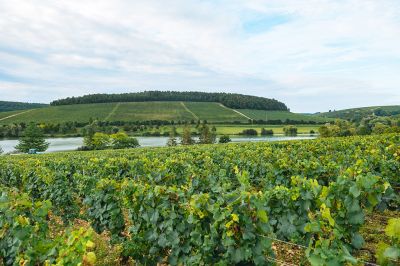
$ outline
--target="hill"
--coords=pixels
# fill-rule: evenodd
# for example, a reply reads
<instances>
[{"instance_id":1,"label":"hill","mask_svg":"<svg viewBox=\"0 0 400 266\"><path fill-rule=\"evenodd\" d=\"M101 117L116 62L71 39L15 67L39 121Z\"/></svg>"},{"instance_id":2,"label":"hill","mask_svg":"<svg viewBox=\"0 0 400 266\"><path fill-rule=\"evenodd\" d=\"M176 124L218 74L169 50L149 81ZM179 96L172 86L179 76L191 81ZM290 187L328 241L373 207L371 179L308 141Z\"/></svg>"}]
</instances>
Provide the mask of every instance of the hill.
<instances>
[{"instance_id":1,"label":"hill","mask_svg":"<svg viewBox=\"0 0 400 266\"><path fill-rule=\"evenodd\" d=\"M288 121L286 120L301 122L301 121L308 122L312 121L318 123L322 123L332 121L335 119L330 118L311 115L305 114L294 113L287 111L272 111L258 110L242 109L244 110L240 110L240 112L247 116L251 117L254 120L269 120L267 121L275 120Z\"/></svg>"},{"instance_id":2,"label":"hill","mask_svg":"<svg viewBox=\"0 0 400 266\"><path fill-rule=\"evenodd\" d=\"M278 120L285 122L287 119L302 122L322 123L330 119L308 115L296 114L286 111L273 111L242 109L231 109L219 103L211 102L174 102L170 101L164 102L156 101L158 102L131 102L109 103L83 104L70 105L50 106L43 108L0 113L0 124L23 123L33 122L40 123L49 123L76 122L87 123L91 118L106 121L114 122L118 121L125 122L157 120L168 121L189 121L206 120L212 123L235 123L233 122L247 123L249 119L256 120L265 120L265 116L271 122Z\"/></svg>"},{"instance_id":3,"label":"hill","mask_svg":"<svg viewBox=\"0 0 400 266\"><path fill-rule=\"evenodd\" d=\"M49 106L45 104L33 103L14 102L8 101L0 101L0 112L4 112L18 110L23 110L35 108L39 108L47 106Z\"/></svg>"},{"instance_id":4,"label":"hill","mask_svg":"<svg viewBox=\"0 0 400 266\"><path fill-rule=\"evenodd\" d=\"M170 101L174 102L178 101L191 102L215 102L220 103L230 108L245 109L274 110L289 111L285 104L276 100L262 97L239 94L227 93L217 93L195 92L162 91L144 91L144 92L113 94L94 94L77 97L71 97L54 101L50 104L53 106L77 104L102 103L119 102L139 102Z\"/></svg>"},{"instance_id":5,"label":"hill","mask_svg":"<svg viewBox=\"0 0 400 266\"><path fill-rule=\"evenodd\" d=\"M334 111L330 112L320 113L316 114L317 116L329 118L337 118L349 120L354 121L359 121L363 118L367 116L373 115L378 116L398 116L400 113L400 105L394 105L392 106L378 106L364 107L347 109Z\"/></svg>"}]
</instances>

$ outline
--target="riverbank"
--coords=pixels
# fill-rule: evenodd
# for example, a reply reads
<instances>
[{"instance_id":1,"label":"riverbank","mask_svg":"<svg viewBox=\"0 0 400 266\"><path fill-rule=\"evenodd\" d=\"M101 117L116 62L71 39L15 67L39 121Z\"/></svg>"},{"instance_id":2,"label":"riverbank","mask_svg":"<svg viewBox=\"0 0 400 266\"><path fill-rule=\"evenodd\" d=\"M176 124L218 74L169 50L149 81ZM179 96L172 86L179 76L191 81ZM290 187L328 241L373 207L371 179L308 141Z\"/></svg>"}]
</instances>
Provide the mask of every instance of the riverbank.
<instances>
[{"instance_id":1,"label":"riverbank","mask_svg":"<svg viewBox=\"0 0 400 266\"><path fill-rule=\"evenodd\" d=\"M209 124L209 128L216 127L216 135L221 135L240 136L244 129L253 129L257 131L259 137L263 128L266 130L272 130L275 135L285 134L283 128L288 125L269 125L247 124L241 124L237 125L233 124ZM172 130L172 126L169 125L165 126L149 125L144 126L130 127L117 127L119 131L125 131L129 136L136 137L158 137L163 136L167 137ZM297 135L308 135L312 133L312 132L317 133L318 129L321 125L307 125L304 124L300 125L294 125L297 129ZM48 138L66 138L83 137L82 129L77 129L77 132L73 133L67 133L63 134L59 133L53 134L44 134ZM176 125L175 128L178 135L182 134L184 126L182 125ZM196 135L198 128L194 125L190 125L191 127L192 134Z\"/></svg>"},{"instance_id":2,"label":"riverbank","mask_svg":"<svg viewBox=\"0 0 400 266\"><path fill-rule=\"evenodd\" d=\"M71 151L76 150L83 145L83 137L75 137L73 138L47 138L46 141L50 143L49 147L46 153L66 151ZM313 139L317 136L309 135L288 136L280 135L275 136L231 136L232 142L251 142L274 141L296 140L309 139ZM168 137L161 136L159 137L137 137L138 140L141 147L162 147L167 145ZM2 148L4 153L10 153L14 151L14 147L18 144L18 139L4 139L0 141L0 147Z\"/></svg>"}]
</instances>

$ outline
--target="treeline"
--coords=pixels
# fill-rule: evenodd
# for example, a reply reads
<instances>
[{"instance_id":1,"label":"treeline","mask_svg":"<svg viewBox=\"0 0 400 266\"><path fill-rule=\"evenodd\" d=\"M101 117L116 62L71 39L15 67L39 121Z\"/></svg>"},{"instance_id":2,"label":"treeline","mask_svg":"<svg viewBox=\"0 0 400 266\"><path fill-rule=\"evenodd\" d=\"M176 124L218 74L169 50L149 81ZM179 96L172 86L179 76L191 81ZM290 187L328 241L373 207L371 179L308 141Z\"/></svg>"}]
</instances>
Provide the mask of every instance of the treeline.
<instances>
[{"instance_id":1,"label":"treeline","mask_svg":"<svg viewBox=\"0 0 400 266\"><path fill-rule=\"evenodd\" d=\"M369 116L364 118L359 122L353 122L341 120L338 120L332 123L325 124L319 128L319 133L321 137L339 137L359 135L371 135L375 134L396 133L400 133L400 119L392 119L388 117Z\"/></svg>"},{"instance_id":2,"label":"treeline","mask_svg":"<svg viewBox=\"0 0 400 266\"><path fill-rule=\"evenodd\" d=\"M325 117L337 118L347 120L351 122L358 123L359 123L365 118L369 119L371 117L386 117L395 116L400 114L400 106L397 107L399 108L394 107L390 108L380 107L375 109L371 108L360 108L344 110L336 111L328 111L330 112L324 114Z\"/></svg>"},{"instance_id":3,"label":"treeline","mask_svg":"<svg viewBox=\"0 0 400 266\"><path fill-rule=\"evenodd\" d=\"M32 103L14 102L4 101L0 101L0 112L13 111L17 110L21 110L37 108L45 107L47 106L46 104Z\"/></svg>"},{"instance_id":4,"label":"treeline","mask_svg":"<svg viewBox=\"0 0 400 266\"><path fill-rule=\"evenodd\" d=\"M144 92L113 94L93 94L77 97L70 97L53 101L51 105L55 106L62 105L83 104L117 102L135 102L158 101L180 101L203 102L217 102L231 108L242 109L273 110L286 111L288 110L287 106L283 103L274 99L239 94L227 93L188 92L166 91L144 91Z\"/></svg>"}]
</instances>

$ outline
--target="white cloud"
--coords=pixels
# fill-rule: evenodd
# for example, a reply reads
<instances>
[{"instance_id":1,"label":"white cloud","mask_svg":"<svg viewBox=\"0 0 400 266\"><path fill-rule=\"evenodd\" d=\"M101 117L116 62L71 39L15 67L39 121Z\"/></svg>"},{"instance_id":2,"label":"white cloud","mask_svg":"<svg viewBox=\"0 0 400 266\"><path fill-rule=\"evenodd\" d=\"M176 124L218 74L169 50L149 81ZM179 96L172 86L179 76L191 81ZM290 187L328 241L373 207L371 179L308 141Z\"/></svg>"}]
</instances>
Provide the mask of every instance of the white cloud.
<instances>
[{"instance_id":1,"label":"white cloud","mask_svg":"<svg viewBox=\"0 0 400 266\"><path fill-rule=\"evenodd\" d=\"M372 104L392 104L400 98L399 82L400 56L400 3L396 0L342 0L338 1L318 0L301 1L291 0L222 0L218 1L174 0L170 1L86 0L52 1L48 0L14 1L0 1L0 88L3 98L24 101L27 97L41 101L48 101L60 97L98 92L132 91L145 89L212 90L250 93L278 99L287 103L292 110L309 112ZM286 16L288 21L254 33L245 32L244 23L260 17ZM9 87L13 82L19 88L16 94Z\"/></svg>"}]
</instances>

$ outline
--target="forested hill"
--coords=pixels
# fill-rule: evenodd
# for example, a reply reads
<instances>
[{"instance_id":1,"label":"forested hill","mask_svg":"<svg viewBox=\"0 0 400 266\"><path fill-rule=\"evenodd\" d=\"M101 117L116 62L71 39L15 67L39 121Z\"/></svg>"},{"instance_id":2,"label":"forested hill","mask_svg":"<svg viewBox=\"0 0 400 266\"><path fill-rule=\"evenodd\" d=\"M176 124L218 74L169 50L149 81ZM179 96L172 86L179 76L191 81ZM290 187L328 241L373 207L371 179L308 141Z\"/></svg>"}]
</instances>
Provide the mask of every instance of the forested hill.
<instances>
[{"instance_id":1,"label":"forested hill","mask_svg":"<svg viewBox=\"0 0 400 266\"><path fill-rule=\"evenodd\" d=\"M44 104L34 103L13 102L5 101L0 101L0 112L13 111L18 110L22 110L38 108L44 107L49 105Z\"/></svg>"},{"instance_id":2,"label":"forested hill","mask_svg":"<svg viewBox=\"0 0 400 266\"><path fill-rule=\"evenodd\" d=\"M237 109L245 109L268 110L284 111L288 110L287 106L283 103L274 99L239 94L225 93L188 92L166 91L143 91L145 92L114 94L92 94L79 97L70 97L54 101L50 104L54 106L63 105L99 103L122 102L136 102L159 101L174 101L197 102L215 102L220 103L227 107Z\"/></svg>"}]
</instances>

